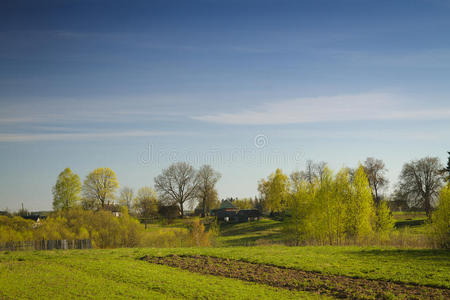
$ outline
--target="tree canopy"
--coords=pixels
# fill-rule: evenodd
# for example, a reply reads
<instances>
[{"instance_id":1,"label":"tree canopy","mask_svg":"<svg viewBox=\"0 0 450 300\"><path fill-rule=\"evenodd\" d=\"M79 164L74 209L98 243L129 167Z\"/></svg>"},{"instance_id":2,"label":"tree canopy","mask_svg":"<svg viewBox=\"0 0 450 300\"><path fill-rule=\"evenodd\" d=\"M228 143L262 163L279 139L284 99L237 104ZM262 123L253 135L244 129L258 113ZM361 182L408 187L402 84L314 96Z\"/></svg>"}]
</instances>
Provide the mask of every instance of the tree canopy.
<instances>
[{"instance_id":1,"label":"tree canopy","mask_svg":"<svg viewBox=\"0 0 450 300\"><path fill-rule=\"evenodd\" d=\"M182 218L184 215L184 207L185 203L195 201L196 197L197 197L198 183L195 170L192 166L185 162L179 162L173 164L166 169L163 170L161 174L154 179L156 189L159 194L161 201L168 205L178 204Z\"/></svg>"},{"instance_id":2,"label":"tree canopy","mask_svg":"<svg viewBox=\"0 0 450 300\"><path fill-rule=\"evenodd\" d=\"M110 201L113 201L115 197L115 192L119 186L119 184L115 172L109 168L97 168L87 175L82 189L83 193L83 206L86 208L90 208L99 207L104 208L105 204Z\"/></svg>"},{"instance_id":3,"label":"tree canopy","mask_svg":"<svg viewBox=\"0 0 450 300\"><path fill-rule=\"evenodd\" d=\"M401 194L405 196L412 205L424 209L428 217L431 217L432 208L436 200L443 183L443 178L441 170L444 169L437 157L426 157L421 159L412 161L404 164L403 168L400 175L399 189Z\"/></svg>"},{"instance_id":4,"label":"tree canopy","mask_svg":"<svg viewBox=\"0 0 450 300\"><path fill-rule=\"evenodd\" d=\"M81 187L81 183L80 179L78 175L72 172L70 168L66 168L59 174L56 183L52 188L53 198L53 206L54 210L65 209L72 207L79 202L80 198Z\"/></svg>"}]
</instances>

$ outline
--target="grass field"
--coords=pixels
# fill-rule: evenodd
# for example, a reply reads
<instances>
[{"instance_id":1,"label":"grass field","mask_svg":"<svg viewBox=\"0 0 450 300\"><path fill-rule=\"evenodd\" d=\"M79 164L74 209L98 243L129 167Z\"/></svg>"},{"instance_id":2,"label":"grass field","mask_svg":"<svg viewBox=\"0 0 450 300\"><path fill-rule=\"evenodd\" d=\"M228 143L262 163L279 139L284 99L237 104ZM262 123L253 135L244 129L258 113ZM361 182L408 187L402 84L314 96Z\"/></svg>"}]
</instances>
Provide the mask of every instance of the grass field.
<instances>
[{"instance_id":1,"label":"grass field","mask_svg":"<svg viewBox=\"0 0 450 300\"><path fill-rule=\"evenodd\" d=\"M83 250L0 253L0 298L23 299L45 298L52 299L90 298L101 299L133 298L138 299L276 299L317 299L322 297L309 293L278 289L263 285L226 278L197 274L164 266L150 264L139 259L144 253L156 253L155 249L116 249L114 250Z\"/></svg>"},{"instance_id":2,"label":"grass field","mask_svg":"<svg viewBox=\"0 0 450 300\"><path fill-rule=\"evenodd\" d=\"M281 232L282 228L282 222L264 218L259 221L254 222L234 223L229 224L225 223L221 224L220 229L220 235L218 238L218 242L220 246L250 246L268 243L283 243L283 237Z\"/></svg>"},{"instance_id":3,"label":"grass field","mask_svg":"<svg viewBox=\"0 0 450 300\"><path fill-rule=\"evenodd\" d=\"M235 260L303 271L313 271L328 276L342 276L441 288L448 294L450 287L450 252L445 250L381 248L377 247L336 247L326 246L292 247L282 246L281 222L269 219L263 219L257 222L250 222L235 224L222 224L217 243L220 247L202 248L131 248L104 250L72 250L20 252L0 252L0 299L18 299L45 298L56 299L79 298L112 299L125 298L148 299L320 299L327 297L311 292L291 290L273 287L268 284L249 282L233 278L226 278L214 273L199 274L194 266L190 271L142 261L142 257L163 257L172 255L185 256L204 256ZM400 214L396 216L397 223L423 220L423 215L409 215ZM150 225L148 231L187 226L183 221L167 226L155 224ZM424 229L424 225L411 226L407 224L405 229L419 233ZM331 284L325 279L323 286ZM316 286L322 286L322 282L315 282Z\"/></svg>"},{"instance_id":4,"label":"grass field","mask_svg":"<svg viewBox=\"0 0 450 300\"><path fill-rule=\"evenodd\" d=\"M249 261L306 270L317 271L327 274L343 275L450 288L450 252L441 250L407 250L349 247L306 247L260 246L256 247L197 248L175 248L161 249L149 248L131 249L13 252L0 252L0 298L34 298L38 295L43 298L72 298L76 297L99 298L147 298L246 299L264 299L319 298L316 294L273 288L265 285L209 275L202 275L170 267L152 264L140 260L144 255L163 256L172 254L205 255Z\"/></svg>"}]
</instances>

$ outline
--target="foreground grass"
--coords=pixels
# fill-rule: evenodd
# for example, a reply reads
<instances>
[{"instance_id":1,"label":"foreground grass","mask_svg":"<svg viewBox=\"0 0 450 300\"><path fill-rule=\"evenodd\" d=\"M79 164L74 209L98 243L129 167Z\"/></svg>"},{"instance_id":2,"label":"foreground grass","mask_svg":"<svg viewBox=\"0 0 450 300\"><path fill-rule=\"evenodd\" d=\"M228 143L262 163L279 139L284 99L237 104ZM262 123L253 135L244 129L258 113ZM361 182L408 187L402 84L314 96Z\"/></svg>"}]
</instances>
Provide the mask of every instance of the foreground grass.
<instances>
[{"instance_id":1,"label":"foreground grass","mask_svg":"<svg viewBox=\"0 0 450 300\"><path fill-rule=\"evenodd\" d=\"M145 253L156 253L156 249L116 249L114 250L88 250L16 252L0 252L0 298L25 299L39 298L60 299L83 298L108 299L128 298L143 299L278 299L311 299L324 298L310 293L289 291L233 279L197 274L164 266L150 264L138 259Z\"/></svg>"},{"instance_id":2,"label":"foreground grass","mask_svg":"<svg viewBox=\"0 0 450 300\"><path fill-rule=\"evenodd\" d=\"M54 299L86 297L87 298L133 298L162 299L183 298L212 299L272 299L313 298L318 296L310 293L296 292L268 287L264 285L244 282L240 280L196 274L173 268L148 263L138 259L146 255L155 256L163 256L171 254L206 255L243 260L312 271L318 271L326 274L343 275L450 288L450 252L444 250L344 247L307 247L259 246L255 247L190 248L154 248L95 250L72 250L21 252L0 252L0 298L35 298L36 296Z\"/></svg>"}]
</instances>

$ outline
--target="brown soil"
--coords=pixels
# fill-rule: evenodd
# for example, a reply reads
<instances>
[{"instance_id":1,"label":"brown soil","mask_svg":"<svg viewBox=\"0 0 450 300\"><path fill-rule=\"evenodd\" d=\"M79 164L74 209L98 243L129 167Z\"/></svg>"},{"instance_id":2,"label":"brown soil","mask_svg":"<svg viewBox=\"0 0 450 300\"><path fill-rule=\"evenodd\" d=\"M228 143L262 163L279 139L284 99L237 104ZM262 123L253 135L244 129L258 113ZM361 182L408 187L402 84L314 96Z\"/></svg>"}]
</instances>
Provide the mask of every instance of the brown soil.
<instances>
[{"instance_id":1,"label":"brown soil","mask_svg":"<svg viewBox=\"0 0 450 300\"><path fill-rule=\"evenodd\" d=\"M316 272L304 271L269 265L253 263L243 261L206 256L183 256L172 255L163 257L155 257L147 256L142 259L151 263L160 264L183 269L202 274L207 274L232 278L293 290L308 291L340 298L361 299L450 299L450 289L390 282L379 280L374 280L336 275L329 275Z\"/></svg>"}]
</instances>

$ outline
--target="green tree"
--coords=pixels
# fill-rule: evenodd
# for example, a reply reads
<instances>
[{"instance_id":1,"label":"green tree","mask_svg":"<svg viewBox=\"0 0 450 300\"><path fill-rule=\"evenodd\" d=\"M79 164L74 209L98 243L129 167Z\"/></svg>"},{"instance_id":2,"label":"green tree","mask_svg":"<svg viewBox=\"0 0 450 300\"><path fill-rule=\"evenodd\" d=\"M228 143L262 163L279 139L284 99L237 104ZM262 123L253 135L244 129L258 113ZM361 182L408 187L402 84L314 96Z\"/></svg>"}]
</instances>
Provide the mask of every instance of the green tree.
<instances>
[{"instance_id":1,"label":"green tree","mask_svg":"<svg viewBox=\"0 0 450 300\"><path fill-rule=\"evenodd\" d=\"M115 196L115 192L119 186L119 184L115 172L109 168L98 168L93 171L87 175L82 188L84 205L87 208L99 207L104 208L105 204L106 203L114 200Z\"/></svg>"},{"instance_id":2,"label":"green tree","mask_svg":"<svg viewBox=\"0 0 450 300\"><path fill-rule=\"evenodd\" d=\"M440 247L446 248L450 248L450 184L446 184L448 185L442 189L440 193L438 202L437 207L432 217L432 231L434 235L435 240Z\"/></svg>"},{"instance_id":3,"label":"green tree","mask_svg":"<svg viewBox=\"0 0 450 300\"><path fill-rule=\"evenodd\" d=\"M254 207L254 203L252 199L250 198L243 198L241 199L237 199L233 200L233 205L240 209L253 209Z\"/></svg>"},{"instance_id":4,"label":"green tree","mask_svg":"<svg viewBox=\"0 0 450 300\"><path fill-rule=\"evenodd\" d=\"M373 225L375 214L372 197L371 190L363 167L360 165L353 176L352 189L352 196L347 208L348 213L347 218L347 232L356 239L360 240L369 238L373 231Z\"/></svg>"},{"instance_id":5,"label":"green tree","mask_svg":"<svg viewBox=\"0 0 450 300\"><path fill-rule=\"evenodd\" d=\"M346 234L345 230L346 226L345 222L347 218L347 206L350 202L351 196L351 188L349 168L343 168L336 174L333 187L333 194L334 199L333 208L333 212L335 236L335 244L342 244L346 239Z\"/></svg>"},{"instance_id":6,"label":"green tree","mask_svg":"<svg viewBox=\"0 0 450 300\"><path fill-rule=\"evenodd\" d=\"M383 239L387 238L387 234L391 232L394 228L395 222L388 206L387 201L380 201L380 202L376 208L376 222L375 227L376 231L380 234L382 239Z\"/></svg>"},{"instance_id":7,"label":"green tree","mask_svg":"<svg viewBox=\"0 0 450 300\"><path fill-rule=\"evenodd\" d=\"M286 209L289 193L290 185L289 181L289 177L283 173L281 169L278 169L268 177L267 181L263 180L260 184L259 190L265 193L264 197L266 201L267 208L273 212L282 212Z\"/></svg>"},{"instance_id":8,"label":"green tree","mask_svg":"<svg viewBox=\"0 0 450 300\"><path fill-rule=\"evenodd\" d=\"M311 236L311 233L313 228L311 212L312 204L314 200L314 186L304 179L296 181L296 189L289 195L288 202L288 209L289 213L287 218L285 220L283 227L284 234L289 242L297 246L302 244L308 240Z\"/></svg>"},{"instance_id":9,"label":"green tree","mask_svg":"<svg viewBox=\"0 0 450 300\"><path fill-rule=\"evenodd\" d=\"M66 168L59 174L56 183L52 188L53 198L53 209L56 210L63 209L67 209L73 207L80 199L81 186L81 182L79 176L72 172L70 168Z\"/></svg>"}]
</instances>

